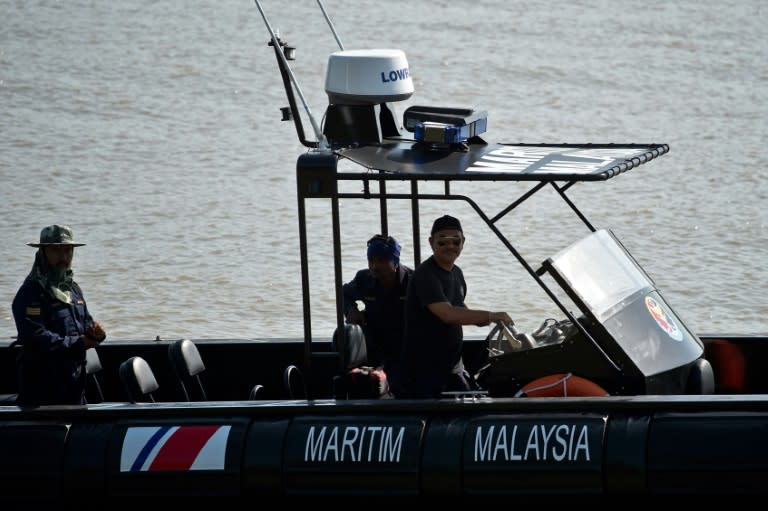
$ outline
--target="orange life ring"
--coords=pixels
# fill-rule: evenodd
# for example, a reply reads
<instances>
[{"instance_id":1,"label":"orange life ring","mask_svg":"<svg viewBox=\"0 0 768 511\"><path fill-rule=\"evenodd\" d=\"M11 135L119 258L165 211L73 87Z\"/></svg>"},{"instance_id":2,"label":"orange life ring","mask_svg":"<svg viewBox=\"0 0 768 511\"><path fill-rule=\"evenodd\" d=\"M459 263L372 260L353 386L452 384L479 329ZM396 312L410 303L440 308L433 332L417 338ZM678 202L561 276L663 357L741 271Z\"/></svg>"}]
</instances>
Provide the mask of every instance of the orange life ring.
<instances>
[{"instance_id":1,"label":"orange life ring","mask_svg":"<svg viewBox=\"0 0 768 511\"><path fill-rule=\"evenodd\" d=\"M588 379L574 375L571 373L557 373L538 378L528 383L519 390L514 397L570 397L597 396L608 396L609 394L605 389Z\"/></svg>"}]
</instances>

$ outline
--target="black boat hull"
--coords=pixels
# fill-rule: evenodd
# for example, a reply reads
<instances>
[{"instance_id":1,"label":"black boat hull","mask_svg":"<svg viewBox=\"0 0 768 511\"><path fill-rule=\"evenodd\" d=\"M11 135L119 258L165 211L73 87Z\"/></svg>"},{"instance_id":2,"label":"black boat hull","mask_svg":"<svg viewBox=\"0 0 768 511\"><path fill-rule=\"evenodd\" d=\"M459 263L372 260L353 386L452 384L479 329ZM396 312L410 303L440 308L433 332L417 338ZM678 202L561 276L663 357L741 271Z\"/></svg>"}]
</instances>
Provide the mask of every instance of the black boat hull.
<instances>
[{"instance_id":1,"label":"black boat hull","mask_svg":"<svg viewBox=\"0 0 768 511\"><path fill-rule=\"evenodd\" d=\"M768 448L763 438L768 427L768 396L746 387L747 394L723 393L711 395L565 397L565 398L464 398L409 402L409 400L332 400L328 394L316 395L312 400L248 399L237 395L247 380L262 375L265 387L280 387L279 378L231 364L234 357L226 356L229 385L206 380L214 396L228 397L210 402L161 401L157 403L129 404L109 378L103 378L107 402L87 405L23 408L0 405L0 500L80 500L85 493L100 501L170 495L176 498L231 497L245 502L262 495L474 495L474 494L756 493L767 491L763 482L768 471ZM212 371L225 359L219 358L235 352L247 354L252 367L282 359L287 364L301 359L301 342L197 341ZM174 387L165 355L166 343L117 343L104 346L105 376L116 372L113 362L130 352L148 357L172 400ZM765 337L727 339L733 346L741 346L752 355L768 348ZM0 360L7 365L13 350L0 348ZM315 366L318 380L332 377L333 368L323 375ZM468 358L481 342L468 342ZM719 339L703 337L708 347ZM747 365L747 372L762 370Z\"/></svg>"},{"instance_id":2,"label":"black boat hull","mask_svg":"<svg viewBox=\"0 0 768 511\"><path fill-rule=\"evenodd\" d=\"M196 405L92 405L86 410L62 407L22 412L0 410L0 494L2 498L77 499L85 493L106 498L153 496L227 496L356 494L381 495L696 493L763 492L768 462L764 436L768 421L768 399L762 396L674 397L500 399L495 400L422 402L404 401L355 402L237 402ZM212 430L219 432L219 451L195 437ZM174 432L155 446L152 437L166 430Z\"/></svg>"}]
</instances>

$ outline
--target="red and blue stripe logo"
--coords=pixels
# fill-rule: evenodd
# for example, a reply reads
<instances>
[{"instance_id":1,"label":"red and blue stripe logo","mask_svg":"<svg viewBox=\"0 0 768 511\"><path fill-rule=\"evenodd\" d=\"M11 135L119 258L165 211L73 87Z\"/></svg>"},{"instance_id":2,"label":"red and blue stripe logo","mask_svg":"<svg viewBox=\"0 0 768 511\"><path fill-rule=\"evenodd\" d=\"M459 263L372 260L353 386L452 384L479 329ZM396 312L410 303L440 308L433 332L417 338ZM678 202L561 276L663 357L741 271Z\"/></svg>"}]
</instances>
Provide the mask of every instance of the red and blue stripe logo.
<instances>
[{"instance_id":1,"label":"red and blue stripe logo","mask_svg":"<svg viewBox=\"0 0 768 511\"><path fill-rule=\"evenodd\" d=\"M126 432L121 449L120 472L182 471L199 470L224 470L227 440L231 429L230 425L186 425L182 426L129 427Z\"/></svg>"}]
</instances>

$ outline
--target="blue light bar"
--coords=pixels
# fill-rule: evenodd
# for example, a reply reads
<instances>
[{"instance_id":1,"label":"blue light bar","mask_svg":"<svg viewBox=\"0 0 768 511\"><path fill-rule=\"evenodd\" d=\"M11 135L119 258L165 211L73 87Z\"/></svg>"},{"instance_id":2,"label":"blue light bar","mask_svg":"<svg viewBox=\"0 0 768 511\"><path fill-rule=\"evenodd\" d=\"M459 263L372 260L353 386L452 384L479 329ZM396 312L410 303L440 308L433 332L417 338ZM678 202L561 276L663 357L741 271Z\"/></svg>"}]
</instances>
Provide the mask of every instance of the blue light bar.
<instances>
[{"instance_id":1,"label":"blue light bar","mask_svg":"<svg viewBox=\"0 0 768 511\"><path fill-rule=\"evenodd\" d=\"M443 144L455 144L463 142L472 137L480 134L486 131L487 123L487 117L483 117L468 124L458 125L427 121L416 123L414 131L415 139L420 142Z\"/></svg>"}]
</instances>

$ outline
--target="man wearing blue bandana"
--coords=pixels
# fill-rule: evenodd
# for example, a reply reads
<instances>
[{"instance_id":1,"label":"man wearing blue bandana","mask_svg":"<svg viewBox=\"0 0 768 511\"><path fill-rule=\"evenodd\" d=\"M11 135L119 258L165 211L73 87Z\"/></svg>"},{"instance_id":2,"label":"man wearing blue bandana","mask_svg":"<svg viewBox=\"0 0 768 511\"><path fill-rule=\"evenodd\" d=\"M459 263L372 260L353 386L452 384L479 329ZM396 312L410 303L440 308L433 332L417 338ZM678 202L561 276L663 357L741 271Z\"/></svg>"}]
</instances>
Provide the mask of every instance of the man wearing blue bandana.
<instances>
[{"instance_id":1,"label":"man wearing blue bandana","mask_svg":"<svg viewBox=\"0 0 768 511\"><path fill-rule=\"evenodd\" d=\"M19 289L12 303L12 308L18 335L16 342L22 347L17 359L17 369L19 382L18 405L85 404L86 360L85 351L100 344L106 336L103 326L90 315L81 288L73 279L72 263L74 248L85 244L75 242L71 228L60 225L51 225L41 230L39 243L27 243L38 249L32 269Z\"/></svg>"},{"instance_id":2,"label":"man wearing blue bandana","mask_svg":"<svg viewBox=\"0 0 768 511\"><path fill-rule=\"evenodd\" d=\"M367 242L367 252L368 268L358 271L351 281L343 285L344 313L348 323L362 325L366 339L366 346L369 366L382 367L387 375L392 372L400 354L403 329L404 306L408 284L413 270L400 263L401 245L392 236L376 235ZM364 310L359 310L357 301L363 302L365 306Z\"/></svg>"}]
</instances>

